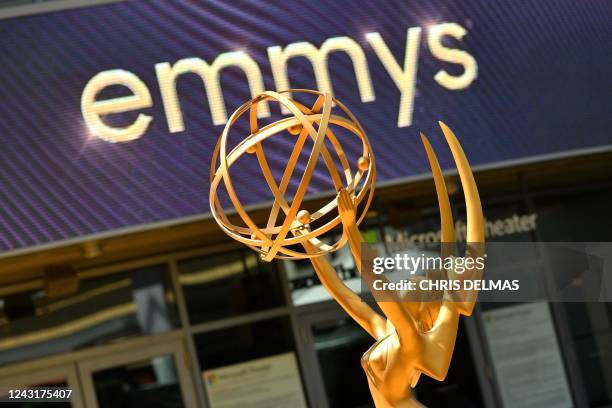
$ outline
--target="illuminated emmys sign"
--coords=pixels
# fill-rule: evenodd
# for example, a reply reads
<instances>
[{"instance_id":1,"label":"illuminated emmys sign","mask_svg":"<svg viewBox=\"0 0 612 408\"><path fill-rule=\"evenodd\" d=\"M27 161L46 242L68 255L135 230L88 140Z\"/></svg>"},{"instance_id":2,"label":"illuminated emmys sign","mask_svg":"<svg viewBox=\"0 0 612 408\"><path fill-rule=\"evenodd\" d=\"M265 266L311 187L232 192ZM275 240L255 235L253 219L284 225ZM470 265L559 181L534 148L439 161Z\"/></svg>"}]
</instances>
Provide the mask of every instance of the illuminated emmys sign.
<instances>
[{"instance_id":1,"label":"illuminated emmys sign","mask_svg":"<svg viewBox=\"0 0 612 408\"><path fill-rule=\"evenodd\" d=\"M104 122L103 115L137 110L152 107L153 102L149 88L136 74L125 70L115 69L101 72L89 80L82 93L81 100L82 115L92 134L108 142L117 143L133 141L142 137L154 118L141 112L130 125L115 128ZM162 62L154 64L169 133L184 132L185 126L176 84L177 78L186 73L196 73L204 83L214 126L227 123L227 113L220 82L220 71L228 67L236 67L242 70L246 76L250 92L254 96L265 90L261 68L250 55L242 50L219 54L211 64L197 57L181 59L174 63ZM333 87L329 73L327 60L330 53L343 51L351 59L361 100L364 103L375 101L376 97L364 51L357 41L347 36L328 38L319 48L308 42L291 43L285 47L273 46L266 48L271 71L277 91L291 88L287 70L288 60L297 57L306 57L312 65L318 89L333 95ZM382 36L377 32L366 33L365 39L393 81L400 93L397 121L398 128L411 126L416 83L417 62L422 36L422 27L412 27L407 30L404 61L400 62L394 57ZM429 26L425 40L430 53L441 61L462 66L461 74L453 75L442 69L433 74L435 81L441 86L450 90L461 90L467 88L477 78L477 64L475 58L466 51L444 45L443 40L448 37L460 40L467 34L467 29L456 23L443 23ZM132 93L127 96L108 99L96 98L102 90L111 86L124 86ZM268 105L265 101L259 108L259 118L271 115ZM288 113L283 106L282 114Z\"/></svg>"}]
</instances>

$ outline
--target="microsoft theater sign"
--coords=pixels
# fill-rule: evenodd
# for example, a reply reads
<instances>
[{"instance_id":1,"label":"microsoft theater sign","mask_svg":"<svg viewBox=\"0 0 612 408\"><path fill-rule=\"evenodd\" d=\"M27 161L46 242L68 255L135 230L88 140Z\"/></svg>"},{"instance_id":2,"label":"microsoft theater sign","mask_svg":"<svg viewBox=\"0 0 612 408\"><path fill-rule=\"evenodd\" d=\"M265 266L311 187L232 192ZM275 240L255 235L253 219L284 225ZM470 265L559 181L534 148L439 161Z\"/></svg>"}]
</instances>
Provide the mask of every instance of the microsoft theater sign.
<instances>
[{"instance_id":1,"label":"microsoft theater sign","mask_svg":"<svg viewBox=\"0 0 612 408\"><path fill-rule=\"evenodd\" d=\"M459 41L467 34L466 29L457 23L442 23L428 27L424 35L420 26L407 29L403 62L394 57L382 36L377 31L365 34L368 51L373 52L395 84L400 95L397 120L397 127L406 127L411 124L415 92L417 65L421 41L426 41L427 48L434 57L444 62L460 65L462 70L460 75L452 75L442 69L431 75L440 86L450 90L461 90L467 88L477 78L477 62L471 54L463 50L446 46L442 41L449 37ZM103 119L104 115L144 109L153 106L150 89L136 74L122 69L114 69L101 72L92 77L85 86L81 96L81 109L83 117L92 134L108 142L115 143L134 141L145 135L153 117L140 112L132 123L123 127L111 127ZM179 95L176 89L176 79L184 73L195 73L201 78L205 87L214 126L227 122L227 114L219 77L220 71L227 67L237 67L245 73L250 91L254 95L264 91L264 83L260 67L250 55L242 50L219 54L211 64L197 57L184 58L173 63L163 61L154 65L169 133L177 133L185 130ZM348 36L328 38L319 48L308 42L297 42L284 46L269 46L267 50L271 72L277 90L289 89L291 85L287 72L287 62L295 57L306 57L312 65L319 90L333 92L327 62L328 54L335 52L345 52L351 59L361 101L365 103L375 101L376 97L364 49L358 42ZM97 96L103 89L111 86L122 86L129 89L131 95L110 99L101 99ZM269 116L271 111L266 103L262 103L259 110L261 118Z\"/></svg>"}]
</instances>

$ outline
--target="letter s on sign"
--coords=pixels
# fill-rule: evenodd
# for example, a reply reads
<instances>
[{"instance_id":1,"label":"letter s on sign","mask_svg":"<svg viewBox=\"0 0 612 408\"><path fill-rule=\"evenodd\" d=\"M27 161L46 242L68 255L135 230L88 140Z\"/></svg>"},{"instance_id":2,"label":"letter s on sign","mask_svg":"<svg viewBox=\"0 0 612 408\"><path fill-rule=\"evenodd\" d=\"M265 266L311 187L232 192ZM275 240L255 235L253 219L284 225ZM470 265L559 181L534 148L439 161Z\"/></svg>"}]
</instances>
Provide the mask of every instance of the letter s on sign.
<instances>
[{"instance_id":1,"label":"letter s on sign","mask_svg":"<svg viewBox=\"0 0 612 408\"><path fill-rule=\"evenodd\" d=\"M83 117L88 127L93 134L108 142L115 143L128 142L140 138L148 127L153 117L141 113L131 125L120 128L107 126L100 117L106 114L119 113L152 106L152 101L150 93L143 81L131 72L123 70L110 70L101 72L90 79L83 91L81 99L81 108ZM129 88L133 95L103 100L96 100L96 95L105 88L114 85L120 85Z\"/></svg>"},{"instance_id":2,"label":"letter s on sign","mask_svg":"<svg viewBox=\"0 0 612 408\"><path fill-rule=\"evenodd\" d=\"M454 23L443 23L432 26L429 31L428 40L428 46L432 54L437 58L443 61L458 64L463 66L464 72L458 76L452 76L444 70L440 70L435 74L434 79L441 85L448 89L454 90L458 90L466 88L476 79L478 67L475 59L472 55L465 51L457 49L445 47L442 43L443 37L448 35L457 39L460 41L467 32L461 25Z\"/></svg>"}]
</instances>

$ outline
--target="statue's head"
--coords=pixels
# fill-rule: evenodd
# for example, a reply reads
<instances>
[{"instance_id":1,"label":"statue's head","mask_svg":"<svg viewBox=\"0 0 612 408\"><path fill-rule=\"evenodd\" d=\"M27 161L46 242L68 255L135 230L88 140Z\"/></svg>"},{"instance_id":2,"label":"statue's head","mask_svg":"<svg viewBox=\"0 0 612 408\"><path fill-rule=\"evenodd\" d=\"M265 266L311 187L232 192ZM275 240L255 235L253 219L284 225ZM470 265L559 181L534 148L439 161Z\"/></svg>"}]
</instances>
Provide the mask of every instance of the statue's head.
<instances>
[{"instance_id":1,"label":"statue's head","mask_svg":"<svg viewBox=\"0 0 612 408\"><path fill-rule=\"evenodd\" d=\"M262 258L267 261L277 258L296 259L317 257L337 250L347 242L344 235L331 245L320 240L323 235L333 235L333 230L342 226L335 197L318 208L307 210L305 196L318 163L326 169L336 191L345 190L359 211L355 216L358 225L363 219L372 199L375 182L375 162L370 145L363 129L352 113L340 102L327 93L309 90L289 90L284 92L263 92L241 106L230 117L216 145L211 166L210 206L214 218L226 234L260 253ZM268 186L274 199L265 225L257 225L242 204L232 182L232 167L246 155L254 155L260 168L258 174L241 175L243 180ZM274 174L266 156L268 143L284 138L282 142L291 144L291 152L284 161L286 166L282 174ZM258 118L258 104L267 101L276 101L292 115L261 127ZM248 112L250 133L233 147L227 145L230 131L236 122ZM361 147L356 157L352 157L344 151L337 133L356 138ZM237 216L238 223L229 221L219 193L223 189ZM315 102L308 106L292 99L299 96L311 99ZM315 249L305 253L302 245L307 242ZM308 159L298 165L299 159L306 151ZM288 189L290 185L294 187L290 197Z\"/></svg>"}]
</instances>

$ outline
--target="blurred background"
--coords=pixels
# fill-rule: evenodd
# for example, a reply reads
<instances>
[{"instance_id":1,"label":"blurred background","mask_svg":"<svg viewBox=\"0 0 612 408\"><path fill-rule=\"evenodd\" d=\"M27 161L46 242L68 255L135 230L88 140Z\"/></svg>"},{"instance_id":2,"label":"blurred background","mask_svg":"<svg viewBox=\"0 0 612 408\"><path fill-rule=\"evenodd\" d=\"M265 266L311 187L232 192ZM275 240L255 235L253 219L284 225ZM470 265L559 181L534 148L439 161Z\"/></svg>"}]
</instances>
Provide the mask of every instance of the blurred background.
<instances>
[{"instance_id":1,"label":"blurred background","mask_svg":"<svg viewBox=\"0 0 612 408\"><path fill-rule=\"evenodd\" d=\"M211 217L208 202L210 162L215 143L230 113L261 89L309 88L330 91L356 115L369 137L377 161L378 179L374 202L360 228L367 243L430 242L439 240L439 217L434 187L418 132L428 135L443 166L460 240L466 222L462 188L437 121L442 120L454 130L473 166L485 213L487 242L606 242L612 239L612 122L610 112L612 92L612 4L608 1L526 1L519 4L498 0L403 2L386 1L276 2L55 0L39 2L0 0L0 386L67 386L74 390L72 402L47 405L82 407L373 407L359 358L374 342L326 295L308 261L261 262L258 255L226 237ZM472 317L462 319L448 378L441 383L422 376L414 394L428 407L612 407L612 309L609 303L531 303L480 303ZM261 226L267 220L271 197L257 167L247 160L231 173L239 196ZM356 292L362 287L350 254L344 249L329 256L340 277ZM316 209L333 197L324 167L314 173L306 205ZM282 174L293 136L288 135L267 151L274 175ZM361 147L357 140L338 133L354 167ZM262 124L283 117L278 105L270 104L262 114ZM231 137L234 144L248 134L248 123L237 122Z\"/></svg>"}]
</instances>

